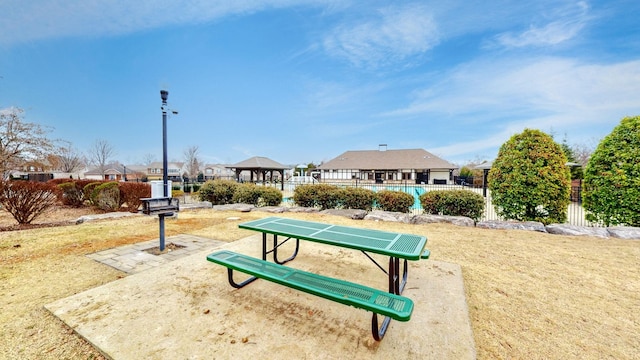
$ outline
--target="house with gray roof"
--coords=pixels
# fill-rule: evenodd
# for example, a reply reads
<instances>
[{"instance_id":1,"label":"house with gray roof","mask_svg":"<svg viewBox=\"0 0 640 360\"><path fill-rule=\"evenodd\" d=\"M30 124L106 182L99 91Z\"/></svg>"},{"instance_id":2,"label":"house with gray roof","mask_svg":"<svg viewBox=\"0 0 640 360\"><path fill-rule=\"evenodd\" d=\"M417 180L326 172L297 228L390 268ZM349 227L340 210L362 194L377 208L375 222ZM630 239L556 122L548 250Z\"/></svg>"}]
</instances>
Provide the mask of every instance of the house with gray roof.
<instances>
[{"instance_id":1,"label":"house with gray roof","mask_svg":"<svg viewBox=\"0 0 640 360\"><path fill-rule=\"evenodd\" d=\"M423 149L411 149L389 150L383 145L377 150L363 150L347 151L333 159L319 166L316 170L320 172L320 178L322 182L334 182L355 181L378 183L402 183L409 182L419 184L454 184L453 173L459 167Z\"/></svg>"},{"instance_id":2,"label":"house with gray roof","mask_svg":"<svg viewBox=\"0 0 640 360\"><path fill-rule=\"evenodd\" d=\"M217 179L234 179L236 173L227 167L230 165L224 164L205 164L202 170L202 173L204 177L204 181L212 180Z\"/></svg>"}]
</instances>

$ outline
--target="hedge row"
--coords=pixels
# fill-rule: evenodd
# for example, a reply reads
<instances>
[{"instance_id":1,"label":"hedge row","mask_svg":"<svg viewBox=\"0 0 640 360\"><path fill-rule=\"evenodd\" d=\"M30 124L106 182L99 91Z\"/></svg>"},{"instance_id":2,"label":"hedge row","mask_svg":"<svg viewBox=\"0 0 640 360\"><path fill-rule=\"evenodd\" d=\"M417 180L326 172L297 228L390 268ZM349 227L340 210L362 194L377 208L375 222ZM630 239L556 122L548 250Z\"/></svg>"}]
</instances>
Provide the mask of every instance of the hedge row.
<instances>
[{"instance_id":1,"label":"hedge row","mask_svg":"<svg viewBox=\"0 0 640 360\"><path fill-rule=\"evenodd\" d=\"M87 203L100 209L106 211L119 211L126 203L128 212L137 212L142 202L141 198L147 198L151 196L151 188L148 183L128 182L99 181L91 180L75 180L62 182L58 179L52 182L61 190L57 193L60 201L65 205L76 207L80 207Z\"/></svg>"},{"instance_id":2,"label":"hedge row","mask_svg":"<svg viewBox=\"0 0 640 360\"><path fill-rule=\"evenodd\" d=\"M282 192L272 187L259 186L249 183L243 183L241 184L231 180L224 180L218 179L205 182L200 188L198 194L201 201L208 201L215 205L222 205L234 203L245 203L257 206L278 206L282 201Z\"/></svg>"},{"instance_id":3,"label":"hedge row","mask_svg":"<svg viewBox=\"0 0 640 360\"><path fill-rule=\"evenodd\" d=\"M297 187L294 192L293 200L296 205L304 207L317 207L323 210L336 208L351 209L361 209L369 211L374 208L378 208L385 211L402 212L408 213L414 202L413 196L404 192L385 190L378 192L362 188L340 188L334 185L326 184L318 184L316 185L302 185Z\"/></svg>"},{"instance_id":4,"label":"hedge row","mask_svg":"<svg viewBox=\"0 0 640 360\"><path fill-rule=\"evenodd\" d=\"M408 213L415 201L413 195L400 191L383 190L378 192L361 188L340 188L334 185L326 184L318 184L316 185L302 185L297 187L294 192L293 200L296 205L306 207L315 207L323 210L336 208L351 209L361 209L369 211L374 208L386 211ZM423 193L419 199L426 214L434 214L470 217L476 221L482 217L485 202L482 195L466 190L440 190Z\"/></svg>"}]
</instances>

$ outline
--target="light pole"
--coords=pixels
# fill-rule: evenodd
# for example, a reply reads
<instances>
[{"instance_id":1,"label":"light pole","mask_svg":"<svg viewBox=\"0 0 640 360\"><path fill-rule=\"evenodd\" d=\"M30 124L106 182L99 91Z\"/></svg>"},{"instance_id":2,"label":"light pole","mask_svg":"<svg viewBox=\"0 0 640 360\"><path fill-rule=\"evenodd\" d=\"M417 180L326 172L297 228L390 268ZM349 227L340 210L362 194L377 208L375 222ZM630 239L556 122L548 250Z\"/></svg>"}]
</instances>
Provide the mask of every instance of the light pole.
<instances>
[{"instance_id":1,"label":"light pole","mask_svg":"<svg viewBox=\"0 0 640 360\"><path fill-rule=\"evenodd\" d=\"M168 167L167 158L167 124L166 126L167 118L167 108L168 90L161 90L160 93L162 101L162 119L163 141L163 197L168 198L168 172L167 165ZM159 214L159 241L160 239L159 250L164 252L165 244L165 214Z\"/></svg>"}]
</instances>

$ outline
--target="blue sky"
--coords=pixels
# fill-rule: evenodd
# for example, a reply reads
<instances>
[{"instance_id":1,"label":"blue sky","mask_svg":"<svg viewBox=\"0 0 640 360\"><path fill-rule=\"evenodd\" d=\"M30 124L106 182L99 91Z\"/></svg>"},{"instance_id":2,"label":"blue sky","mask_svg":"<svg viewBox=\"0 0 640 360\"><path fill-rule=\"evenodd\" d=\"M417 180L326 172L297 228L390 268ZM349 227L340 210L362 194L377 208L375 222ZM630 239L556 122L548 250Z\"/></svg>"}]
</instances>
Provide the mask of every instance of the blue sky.
<instances>
[{"instance_id":1,"label":"blue sky","mask_svg":"<svg viewBox=\"0 0 640 360\"><path fill-rule=\"evenodd\" d=\"M168 119L168 152L170 161L181 161L186 148L198 145L201 159L207 163L235 163L253 156L266 156L285 165L327 161L348 150L372 150L385 143L389 149L423 148L459 165L475 160L493 160L501 144L525 128L539 129L571 144L593 144L612 131L623 116L640 115L640 5L637 0L607 1L379 1L261 0L123 1L1 0L0 11L0 109L15 106L26 110L25 120L53 128L51 137L69 140L79 152L86 152L97 140L106 140L116 149L114 159L127 164L141 163L148 153L162 160L161 88L169 90L169 107L180 112Z\"/></svg>"}]
</instances>

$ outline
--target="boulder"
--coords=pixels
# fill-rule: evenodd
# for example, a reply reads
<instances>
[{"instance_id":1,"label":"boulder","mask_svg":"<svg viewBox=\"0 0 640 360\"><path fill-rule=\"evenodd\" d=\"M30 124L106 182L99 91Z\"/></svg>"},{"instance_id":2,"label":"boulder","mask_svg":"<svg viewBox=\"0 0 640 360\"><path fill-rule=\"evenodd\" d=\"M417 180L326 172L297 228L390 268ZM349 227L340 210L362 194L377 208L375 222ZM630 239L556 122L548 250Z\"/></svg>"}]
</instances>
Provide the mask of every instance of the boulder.
<instances>
[{"instance_id":1,"label":"boulder","mask_svg":"<svg viewBox=\"0 0 640 360\"><path fill-rule=\"evenodd\" d=\"M254 207L256 206L249 204L245 204L237 203L235 204L218 205L214 205L213 204L212 209L218 211L231 211L229 210L244 212L249 212L256 208Z\"/></svg>"},{"instance_id":2,"label":"boulder","mask_svg":"<svg viewBox=\"0 0 640 360\"><path fill-rule=\"evenodd\" d=\"M309 207L291 207L287 208L288 213L289 212L300 213L310 213L319 212L319 210L315 208Z\"/></svg>"},{"instance_id":3,"label":"boulder","mask_svg":"<svg viewBox=\"0 0 640 360\"><path fill-rule=\"evenodd\" d=\"M610 237L618 238L621 239L625 239L640 240L640 227L630 227L616 226L614 227L610 227L606 229Z\"/></svg>"},{"instance_id":4,"label":"boulder","mask_svg":"<svg viewBox=\"0 0 640 360\"><path fill-rule=\"evenodd\" d=\"M212 208L212 206L211 202L206 201L200 202L180 203L179 206L180 210L191 209L193 209Z\"/></svg>"},{"instance_id":5,"label":"boulder","mask_svg":"<svg viewBox=\"0 0 640 360\"><path fill-rule=\"evenodd\" d=\"M604 238L608 238L609 236L607 229L604 228L579 226L567 224L550 224L545 227L547 232L553 234L563 235L578 236L591 236Z\"/></svg>"},{"instance_id":6,"label":"boulder","mask_svg":"<svg viewBox=\"0 0 640 360\"><path fill-rule=\"evenodd\" d=\"M391 222L412 223L414 215L409 214L405 213L395 212L388 212L384 211L374 210L365 216L364 220L383 221Z\"/></svg>"},{"instance_id":7,"label":"boulder","mask_svg":"<svg viewBox=\"0 0 640 360\"><path fill-rule=\"evenodd\" d=\"M364 219L367 214L367 210L351 209L329 209L321 211L322 214L327 214L341 216L350 218L356 220L360 220Z\"/></svg>"},{"instance_id":8,"label":"boulder","mask_svg":"<svg viewBox=\"0 0 640 360\"><path fill-rule=\"evenodd\" d=\"M85 222L96 220L109 219L125 217L134 216L142 216L142 213L120 212L109 212L107 213L86 215L82 216L75 220L75 224L81 224Z\"/></svg>"},{"instance_id":9,"label":"boulder","mask_svg":"<svg viewBox=\"0 0 640 360\"><path fill-rule=\"evenodd\" d=\"M259 211L273 213L282 213L287 212L287 208L283 207L271 206L266 206L264 207L258 207L253 210L255 211Z\"/></svg>"},{"instance_id":10,"label":"boulder","mask_svg":"<svg viewBox=\"0 0 640 360\"><path fill-rule=\"evenodd\" d=\"M545 226L541 222L527 221L523 222L513 221L501 221L494 220L490 221L486 221L478 222L476 226L479 228L498 229L509 229L526 230L542 232L546 232Z\"/></svg>"},{"instance_id":11,"label":"boulder","mask_svg":"<svg viewBox=\"0 0 640 360\"><path fill-rule=\"evenodd\" d=\"M434 223L449 223L454 225L471 227L475 226L475 222L471 218L460 216L450 216L440 215L424 214L422 215L418 215L413 217L413 223L417 224Z\"/></svg>"}]
</instances>

